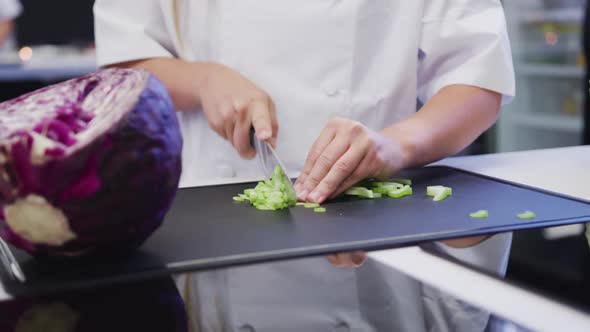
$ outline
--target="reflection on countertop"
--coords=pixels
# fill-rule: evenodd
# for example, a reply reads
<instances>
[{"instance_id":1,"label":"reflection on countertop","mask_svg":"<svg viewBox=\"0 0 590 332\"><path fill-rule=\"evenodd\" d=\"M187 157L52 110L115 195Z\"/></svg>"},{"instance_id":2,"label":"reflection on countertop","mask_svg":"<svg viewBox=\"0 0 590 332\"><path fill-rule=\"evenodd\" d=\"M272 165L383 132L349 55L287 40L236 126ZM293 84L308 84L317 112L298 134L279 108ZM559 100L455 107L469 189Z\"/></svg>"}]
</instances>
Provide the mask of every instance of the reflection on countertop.
<instances>
[{"instance_id":1,"label":"reflection on countertop","mask_svg":"<svg viewBox=\"0 0 590 332\"><path fill-rule=\"evenodd\" d=\"M0 302L0 331L35 332L75 332L132 331L156 331L185 332L189 330L182 299L172 278L161 279L131 283L80 291L34 298L20 298L10 301Z\"/></svg>"}]
</instances>

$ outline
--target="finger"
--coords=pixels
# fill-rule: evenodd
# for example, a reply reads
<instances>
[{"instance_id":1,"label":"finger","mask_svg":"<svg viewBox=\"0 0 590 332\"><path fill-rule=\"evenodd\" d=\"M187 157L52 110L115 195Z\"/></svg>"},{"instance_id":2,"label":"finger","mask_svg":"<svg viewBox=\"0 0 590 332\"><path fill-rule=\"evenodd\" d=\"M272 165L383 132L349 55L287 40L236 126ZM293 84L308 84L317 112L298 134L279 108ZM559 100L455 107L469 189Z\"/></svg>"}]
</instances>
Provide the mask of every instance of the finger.
<instances>
[{"instance_id":1,"label":"finger","mask_svg":"<svg viewBox=\"0 0 590 332\"><path fill-rule=\"evenodd\" d=\"M203 111L205 114L210 128L218 134L221 138L227 139L225 131L224 123L218 105L209 104L205 104L203 107Z\"/></svg>"},{"instance_id":2,"label":"finger","mask_svg":"<svg viewBox=\"0 0 590 332\"><path fill-rule=\"evenodd\" d=\"M279 130L277 118L276 113L276 108L274 103L272 99L268 98L269 110L270 110L271 122L272 136L270 140L270 144L275 148L276 148L276 142L278 135L278 130Z\"/></svg>"},{"instance_id":3,"label":"finger","mask_svg":"<svg viewBox=\"0 0 590 332\"><path fill-rule=\"evenodd\" d=\"M249 120L249 115L246 109L241 110L236 112L236 121L234 130L233 134L234 146L242 158L247 159L251 159L255 157L255 151L250 142L250 133L251 123Z\"/></svg>"},{"instance_id":4,"label":"finger","mask_svg":"<svg viewBox=\"0 0 590 332\"><path fill-rule=\"evenodd\" d=\"M234 133L233 135L236 119L236 112L233 105L228 102L222 102L219 106L218 112L221 116L223 122L223 126L224 138L228 140L234 146Z\"/></svg>"},{"instance_id":5,"label":"finger","mask_svg":"<svg viewBox=\"0 0 590 332\"><path fill-rule=\"evenodd\" d=\"M332 266L339 268L344 267L346 266L345 261L345 260L342 254L334 254L327 256L327 257Z\"/></svg>"},{"instance_id":6,"label":"finger","mask_svg":"<svg viewBox=\"0 0 590 332\"><path fill-rule=\"evenodd\" d=\"M340 253L328 256L327 257L329 261L333 266L341 268L342 267L358 267L362 265L366 259L367 256L365 252L361 251L357 251L349 253Z\"/></svg>"},{"instance_id":7,"label":"finger","mask_svg":"<svg viewBox=\"0 0 590 332\"><path fill-rule=\"evenodd\" d=\"M309 196L312 201L317 203L321 203L335 192L343 182L350 178L350 177L361 163L367 151L367 145L359 144L352 144L348 150L336 161L326 175L317 186L313 192Z\"/></svg>"},{"instance_id":8,"label":"finger","mask_svg":"<svg viewBox=\"0 0 590 332\"><path fill-rule=\"evenodd\" d=\"M310 192L303 192L303 185L305 182L309 173L310 172L318 157L322 154L324 150L330 143L334 138L336 134L336 130L331 127L326 127L320 134L312 146L306 160L303 168L300 175L295 183L294 187L298 194L298 197L305 197L300 199L305 199Z\"/></svg>"},{"instance_id":9,"label":"finger","mask_svg":"<svg viewBox=\"0 0 590 332\"><path fill-rule=\"evenodd\" d=\"M325 257L327 258L327 260L333 265L335 266L337 264L338 260L336 256L337 255L329 255Z\"/></svg>"},{"instance_id":10,"label":"finger","mask_svg":"<svg viewBox=\"0 0 590 332\"><path fill-rule=\"evenodd\" d=\"M369 174L371 165L373 160L372 154L366 152L362 159L350 176L343 181L333 193L330 198L334 198L354 185L365 178Z\"/></svg>"},{"instance_id":11,"label":"finger","mask_svg":"<svg viewBox=\"0 0 590 332\"><path fill-rule=\"evenodd\" d=\"M325 177L339 159L343 156L350 146L349 138L344 135L337 135L332 141L324 150L322 154L318 157L310 172L302 186L304 191L315 194L312 198L311 194L308 198L316 203L320 198L315 191L316 187Z\"/></svg>"},{"instance_id":12,"label":"finger","mask_svg":"<svg viewBox=\"0 0 590 332\"><path fill-rule=\"evenodd\" d=\"M248 106L248 110L250 114L252 126L254 127L257 137L261 140L265 141L271 138L273 133L272 132L271 117L268 103L266 99L254 99Z\"/></svg>"},{"instance_id":13,"label":"finger","mask_svg":"<svg viewBox=\"0 0 590 332\"><path fill-rule=\"evenodd\" d=\"M367 258L367 254L365 252L361 251L356 251L352 253L351 252L350 256L352 264L354 267L358 267L362 265L366 259Z\"/></svg>"}]
</instances>

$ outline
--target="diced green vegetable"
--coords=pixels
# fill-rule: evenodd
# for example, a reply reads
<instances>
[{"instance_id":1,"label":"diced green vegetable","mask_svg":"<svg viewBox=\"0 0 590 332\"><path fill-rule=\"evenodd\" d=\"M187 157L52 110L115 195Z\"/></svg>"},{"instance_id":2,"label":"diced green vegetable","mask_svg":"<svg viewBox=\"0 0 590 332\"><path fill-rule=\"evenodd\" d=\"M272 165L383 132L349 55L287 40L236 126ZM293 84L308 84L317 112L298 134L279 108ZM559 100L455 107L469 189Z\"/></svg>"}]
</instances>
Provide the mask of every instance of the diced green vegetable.
<instances>
[{"instance_id":1,"label":"diced green vegetable","mask_svg":"<svg viewBox=\"0 0 590 332\"><path fill-rule=\"evenodd\" d=\"M444 199L451 195L452 195L452 188L438 185L436 186L428 186L427 189L427 196L433 196L433 201L439 201Z\"/></svg>"},{"instance_id":2,"label":"diced green vegetable","mask_svg":"<svg viewBox=\"0 0 590 332\"><path fill-rule=\"evenodd\" d=\"M400 188L404 186L405 184L398 182L374 182L373 184L374 188L381 188L383 187L391 189L392 188Z\"/></svg>"},{"instance_id":3,"label":"diced green vegetable","mask_svg":"<svg viewBox=\"0 0 590 332\"><path fill-rule=\"evenodd\" d=\"M298 202L294 205L299 206L303 206L306 204L302 202Z\"/></svg>"},{"instance_id":4,"label":"diced green vegetable","mask_svg":"<svg viewBox=\"0 0 590 332\"><path fill-rule=\"evenodd\" d=\"M386 194L390 191L401 188L404 186L403 184L394 182L375 182L374 185L375 186L372 190L377 193Z\"/></svg>"},{"instance_id":5,"label":"diced green vegetable","mask_svg":"<svg viewBox=\"0 0 590 332\"><path fill-rule=\"evenodd\" d=\"M382 197L382 193L377 192L373 192L373 198L380 198Z\"/></svg>"},{"instance_id":6,"label":"diced green vegetable","mask_svg":"<svg viewBox=\"0 0 590 332\"><path fill-rule=\"evenodd\" d=\"M239 196L234 196L233 199L234 201L243 202L244 202L244 198L243 198Z\"/></svg>"},{"instance_id":7,"label":"diced green vegetable","mask_svg":"<svg viewBox=\"0 0 590 332\"><path fill-rule=\"evenodd\" d=\"M410 185L404 185L404 186L398 189L392 190L386 193L387 195L388 196L392 198L400 198L414 194L413 193L412 187L408 186Z\"/></svg>"},{"instance_id":8,"label":"diced green vegetable","mask_svg":"<svg viewBox=\"0 0 590 332\"><path fill-rule=\"evenodd\" d=\"M306 202L303 206L306 208L316 208L321 206L317 203Z\"/></svg>"},{"instance_id":9,"label":"diced green vegetable","mask_svg":"<svg viewBox=\"0 0 590 332\"><path fill-rule=\"evenodd\" d=\"M517 217L521 219L534 219L536 216L534 212L530 211L527 211L517 214Z\"/></svg>"},{"instance_id":10,"label":"diced green vegetable","mask_svg":"<svg viewBox=\"0 0 590 332\"><path fill-rule=\"evenodd\" d=\"M345 194L367 198L374 198L374 194L373 191L367 188L363 187L352 187L345 191Z\"/></svg>"},{"instance_id":11,"label":"diced green vegetable","mask_svg":"<svg viewBox=\"0 0 590 332\"><path fill-rule=\"evenodd\" d=\"M322 213L326 212L326 208L322 207L316 207L315 209L314 207L314 212L318 213Z\"/></svg>"},{"instance_id":12,"label":"diced green vegetable","mask_svg":"<svg viewBox=\"0 0 590 332\"><path fill-rule=\"evenodd\" d=\"M251 205L261 210L275 210L287 208L293 206L297 203L297 199L296 195L287 184L289 180L281 170L278 164L273 171L273 175L271 179L266 179L257 183L257 185L253 188L245 189L243 193L238 196L234 197L234 200L239 201L249 200Z\"/></svg>"},{"instance_id":13,"label":"diced green vegetable","mask_svg":"<svg viewBox=\"0 0 590 332\"><path fill-rule=\"evenodd\" d=\"M478 210L478 211L471 213L470 212L470 217L473 218L486 218L490 215L489 214L487 210Z\"/></svg>"}]
</instances>

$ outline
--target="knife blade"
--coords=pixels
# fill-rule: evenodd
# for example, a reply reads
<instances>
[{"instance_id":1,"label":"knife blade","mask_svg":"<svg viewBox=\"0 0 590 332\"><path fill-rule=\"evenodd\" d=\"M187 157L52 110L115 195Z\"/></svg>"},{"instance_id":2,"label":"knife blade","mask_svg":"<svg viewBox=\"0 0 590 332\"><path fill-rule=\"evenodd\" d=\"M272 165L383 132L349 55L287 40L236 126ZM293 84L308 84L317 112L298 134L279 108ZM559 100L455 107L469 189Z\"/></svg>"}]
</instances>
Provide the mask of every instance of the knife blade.
<instances>
[{"instance_id":1,"label":"knife blade","mask_svg":"<svg viewBox=\"0 0 590 332\"><path fill-rule=\"evenodd\" d=\"M253 146L256 152L258 160L260 161L262 169L264 173L265 177L270 179L273 175L274 169L278 166L284 176L287 180L285 183L290 194L296 196L292 181L287 174L283 163L272 146L272 145L265 141L262 141L257 138L253 129L251 129L250 136L251 145Z\"/></svg>"}]
</instances>

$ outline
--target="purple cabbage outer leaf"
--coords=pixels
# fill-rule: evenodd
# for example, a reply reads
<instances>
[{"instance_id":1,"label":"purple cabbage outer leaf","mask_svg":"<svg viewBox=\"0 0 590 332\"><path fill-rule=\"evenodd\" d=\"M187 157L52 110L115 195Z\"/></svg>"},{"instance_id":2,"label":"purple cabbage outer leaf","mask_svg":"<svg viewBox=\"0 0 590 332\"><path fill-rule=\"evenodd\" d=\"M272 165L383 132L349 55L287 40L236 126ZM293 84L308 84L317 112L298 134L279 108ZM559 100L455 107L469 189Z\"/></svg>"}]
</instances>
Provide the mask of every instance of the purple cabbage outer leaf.
<instances>
[{"instance_id":1,"label":"purple cabbage outer leaf","mask_svg":"<svg viewBox=\"0 0 590 332\"><path fill-rule=\"evenodd\" d=\"M112 68L106 69L44 88L0 104L0 236L15 246L37 256L73 256L95 253L112 252L141 245L161 224L175 196L181 171L182 138L172 101L163 84L145 70Z\"/></svg>"}]
</instances>

